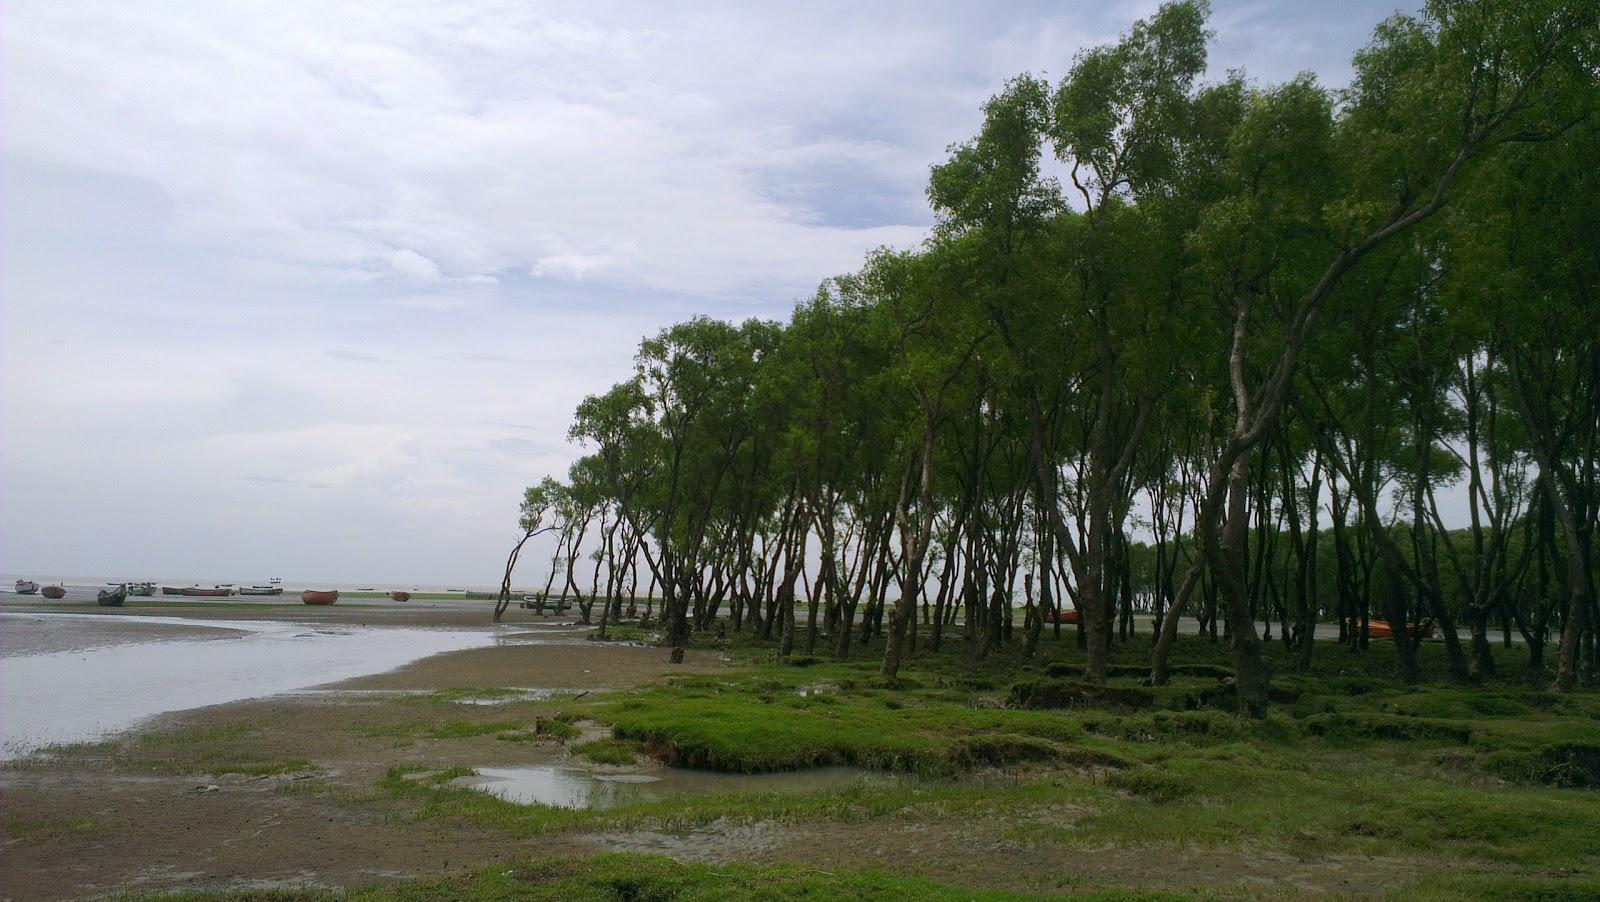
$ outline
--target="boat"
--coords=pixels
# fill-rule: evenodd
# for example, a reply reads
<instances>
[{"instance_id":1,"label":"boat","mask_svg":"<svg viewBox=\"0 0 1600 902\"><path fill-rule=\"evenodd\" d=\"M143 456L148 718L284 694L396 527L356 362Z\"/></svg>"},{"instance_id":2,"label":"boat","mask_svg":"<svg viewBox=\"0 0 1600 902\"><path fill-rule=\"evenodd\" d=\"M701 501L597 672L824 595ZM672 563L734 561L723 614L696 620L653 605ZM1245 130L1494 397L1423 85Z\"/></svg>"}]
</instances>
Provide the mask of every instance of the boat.
<instances>
[{"instance_id":1,"label":"boat","mask_svg":"<svg viewBox=\"0 0 1600 902\"><path fill-rule=\"evenodd\" d=\"M231 595L233 590L229 587L219 586L211 588L189 587L181 590L180 594L186 597L225 597Z\"/></svg>"},{"instance_id":2,"label":"boat","mask_svg":"<svg viewBox=\"0 0 1600 902\"><path fill-rule=\"evenodd\" d=\"M1058 609L1045 616L1045 622L1051 622L1065 624L1077 624L1079 621L1079 611L1075 608L1069 609Z\"/></svg>"},{"instance_id":3,"label":"boat","mask_svg":"<svg viewBox=\"0 0 1600 902\"><path fill-rule=\"evenodd\" d=\"M58 600L64 598L65 594L64 588L58 585L43 586L40 592L45 599Z\"/></svg>"},{"instance_id":4,"label":"boat","mask_svg":"<svg viewBox=\"0 0 1600 902\"><path fill-rule=\"evenodd\" d=\"M261 596L275 596L284 594L281 586L241 586L238 591L240 595Z\"/></svg>"},{"instance_id":5,"label":"boat","mask_svg":"<svg viewBox=\"0 0 1600 902\"><path fill-rule=\"evenodd\" d=\"M316 590L304 590L301 594L301 599L304 604L311 605L332 605L337 601L339 594L337 590L322 591Z\"/></svg>"},{"instance_id":6,"label":"boat","mask_svg":"<svg viewBox=\"0 0 1600 902\"><path fill-rule=\"evenodd\" d=\"M126 584L127 594L135 596L145 597L152 596L156 593L156 586L151 583L131 583Z\"/></svg>"},{"instance_id":7,"label":"boat","mask_svg":"<svg viewBox=\"0 0 1600 902\"><path fill-rule=\"evenodd\" d=\"M115 607L122 606L128 594L128 585L122 584L111 590L102 590L97 593L97 602L100 606Z\"/></svg>"},{"instance_id":8,"label":"boat","mask_svg":"<svg viewBox=\"0 0 1600 902\"><path fill-rule=\"evenodd\" d=\"M411 596L409 592L403 591L393 591L389 593L389 597L394 601L399 602L406 602L410 600Z\"/></svg>"},{"instance_id":9,"label":"boat","mask_svg":"<svg viewBox=\"0 0 1600 902\"><path fill-rule=\"evenodd\" d=\"M31 595L36 593L39 589L39 584L33 581L18 579L15 584L15 593L23 595Z\"/></svg>"},{"instance_id":10,"label":"boat","mask_svg":"<svg viewBox=\"0 0 1600 902\"><path fill-rule=\"evenodd\" d=\"M1423 638L1431 638L1435 635L1436 623L1430 619L1425 621L1407 623L1404 628L1404 634L1410 636L1419 636ZM1367 622L1368 638L1373 639L1385 639L1394 637L1394 626L1389 622L1380 620L1372 620ZM1358 618L1351 621L1353 629L1359 632L1363 622Z\"/></svg>"},{"instance_id":11,"label":"boat","mask_svg":"<svg viewBox=\"0 0 1600 902\"><path fill-rule=\"evenodd\" d=\"M163 595L180 596L184 594L184 588L165 586L161 586L161 592Z\"/></svg>"}]
</instances>

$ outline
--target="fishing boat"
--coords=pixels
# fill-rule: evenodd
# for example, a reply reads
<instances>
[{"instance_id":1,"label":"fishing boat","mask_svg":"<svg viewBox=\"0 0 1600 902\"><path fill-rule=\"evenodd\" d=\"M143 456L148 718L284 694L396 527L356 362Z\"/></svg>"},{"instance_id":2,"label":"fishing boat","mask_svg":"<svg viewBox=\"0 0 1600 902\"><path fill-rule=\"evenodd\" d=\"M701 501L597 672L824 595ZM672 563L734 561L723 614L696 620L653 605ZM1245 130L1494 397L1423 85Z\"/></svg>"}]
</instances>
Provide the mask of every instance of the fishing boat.
<instances>
[{"instance_id":1,"label":"fishing boat","mask_svg":"<svg viewBox=\"0 0 1600 902\"><path fill-rule=\"evenodd\" d=\"M44 598L48 599L57 600L64 598L65 594L64 588L58 585L49 585L42 588L40 592Z\"/></svg>"},{"instance_id":2,"label":"fishing boat","mask_svg":"<svg viewBox=\"0 0 1600 902\"><path fill-rule=\"evenodd\" d=\"M35 594L39 589L39 584L33 581L18 579L15 584L15 590L16 594L29 595Z\"/></svg>"},{"instance_id":3,"label":"fishing boat","mask_svg":"<svg viewBox=\"0 0 1600 902\"><path fill-rule=\"evenodd\" d=\"M304 604L311 605L332 605L337 601L339 594L337 590L322 591L316 590L304 590L301 594L301 599Z\"/></svg>"},{"instance_id":4,"label":"fishing boat","mask_svg":"<svg viewBox=\"0 0 1600 902\"><path fill-rule=\"evenodd\" d=\"M176 596L180 596L184 594L184 589L179 587L161 586L161 592L163 595Z\"/></svg>"},{"instance_id":5,"label":"fishing boat","mask_svg":"<svg viewBox=\"0 0 1600 902\"><path fill-rule=\"evenodd\" d=\"M122 606L128 594L128 586L124 584L110 590L102 590L97 593L97 602L100 606L113 607Z\"/></svg>"},{"instance_id":6,"label":"fishing boat","mask_svg":"<svg viewBox=\"0 0 1600 902\"><path fill-rule=\"evenodd\" d=\"M1079 621L1079 611L1075 608L1069 609L1058 609L1045 616L1045 622L1054 622L1064 624L1077 624Z\"/></svg>"},{"instance_id":7,"label":"fishing boat","mask_svg":"<svg viewBox=\"0 0 1600 902\"><path fill-rule=\"evenodd\" d=\"M411 596L409 592L403 591L393 591L389 593L389 597L394 601L399 602L406 602L410 600Z\"/></svg>"},{"instance_id":8,"label":"fishing boat","mask_svg":"<svg viewBox=\"0 0 1600 902\"><path fill-rule=\"evenodd\" d=\"M231 595L233 590L229 587L221 586L216 586L211 588L189 587L182 589L180 594L186 597L226 597Z\"/></svg>"},{"instance_id":9,"label":"fishing boat","mask_svg":"<svg viewBox=\"0 0 1600 902\"><path fill-rule=\"evenodd\" d=\"M284 594L281 586L241 586L238 591L240 595L261 596L276 596Z\"/></svg>"},{"instance_id":10,"label":"fishing boat","mask_svg":"<svg viewBox=\"0 0 1600 902\"><path fill-rule=\"evenodd\" d=\"M156 592L156 587L153 583L134 583L126 584L127 593L130 595L144 597L153 596Z\"/></svg>"}]
</instances>

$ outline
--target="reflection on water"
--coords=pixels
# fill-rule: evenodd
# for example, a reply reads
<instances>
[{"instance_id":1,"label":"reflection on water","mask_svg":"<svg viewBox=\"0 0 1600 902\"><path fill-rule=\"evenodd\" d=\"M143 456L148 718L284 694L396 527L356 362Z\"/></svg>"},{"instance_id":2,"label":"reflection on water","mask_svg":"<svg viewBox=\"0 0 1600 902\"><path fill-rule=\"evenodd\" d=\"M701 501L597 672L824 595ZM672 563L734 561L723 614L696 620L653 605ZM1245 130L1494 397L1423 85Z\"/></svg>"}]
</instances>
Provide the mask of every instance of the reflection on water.
<instances>
[{"instance_id":1,"label":"reflection on water","mask_svg":"<svg viewBox=\"0 0 1600 902\"><path fill-rule=\"evenodd\" d=\"M866 782L881 783L893 780L893 776L845 767L815 768L803 771L759 774L730 774L672 768L663 769L659 776L637 773L593 773L576 769L547 766L509 768L476 768L478 777L465 779L465 784L518 804L538 804L571 809L607 809L630 803L656 800L682 794L710 792L812 792L838 789Z\"/></svg>"},{"instance_id":2,"label":"reflection on water","mask_svg":"<svg viewBox=\"0 0 1600 902\"><path fill-rule=\"evenodd\" d=\"M84 630L104 630L108 639L67 650L0 656L0 760L46 745L98 738L156 714L264 696L389 670L436 653L492 644L497 633L489 629L463 630L377 627L329 627L269 621L192 620L181 618L58 614L18 615L0 613L0 631L40 629L40 619L76 618ZM171 639L156 631L127 642L133 624L208 630L219 628L236 631L227 638L196 638L188 632Z\"/></svg>"}]
</instances>

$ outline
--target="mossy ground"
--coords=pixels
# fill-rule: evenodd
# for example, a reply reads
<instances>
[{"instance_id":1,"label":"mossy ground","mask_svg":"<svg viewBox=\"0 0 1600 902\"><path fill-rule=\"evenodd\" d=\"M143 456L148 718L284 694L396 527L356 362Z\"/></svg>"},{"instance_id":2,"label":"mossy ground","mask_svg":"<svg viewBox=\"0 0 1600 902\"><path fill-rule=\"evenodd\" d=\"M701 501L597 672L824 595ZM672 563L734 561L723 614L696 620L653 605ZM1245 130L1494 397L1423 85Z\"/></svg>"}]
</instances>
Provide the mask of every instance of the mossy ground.
<instances>
[{"instance_id":1,"label":"mossy ground","mask_svg":"<svg viewBox=\"0 0 1600 902\"><path fill-rule=\"evenodd\" d=\"M469 876L353 891L350 898L981 898L972 891L996 886L1030 895L1247 894L1268 888L1228 874L1187 876L1182 861L1334 863L1349 870L1352 891L1424 898L1592 898L1600 895L1600 695L1553 695L1544 674L1525 673L1517 649L1501 652L1501 677L1480 687L1446 685L1440 647L1422 647L1423 683L1397 681L1390 648L1354 654L1331 644L1319 646L1312 674L1295 675L1279 659L1272 712L1264 721L1235 716L1225 646L1185 637L1175 657L1185 663L1168 687L1140 685L1149 646L1139 639L1120 645L1107 687L1087 686L1074 642L1045 640L1031 661L1004 650L974 662L955 640L940 654L914 656L892 686L878 675L877 648L842 663L821 656L784 660L735 636L727 652L734 666L636 690L474 709L397 700L405 719L366 734L441 743L523 738L563 742L574 758L624 765L637 753L685 766L742 773L846 765L906 775L825 792L702 794L591 812L512 804L456 783L468 767L394 766L371 792L344 792L347 805L383 805L389 816L521 842L639 831L691 831L719 824L775 824L824 836L831 857L819 865L692 864L652 856L614 855L497 866ZM184 760L213 761L248 749L253 731L239 727L154 738ZM571 726L587 719L611 727L614 738L597 740ZM438 693L431 701L498 694L487 688ZM1367 862L1389 862L1390 879L1366 872ZM1304 886L1283 885L1273 895L1294 895Z\"/></svg>"}]
</instances>

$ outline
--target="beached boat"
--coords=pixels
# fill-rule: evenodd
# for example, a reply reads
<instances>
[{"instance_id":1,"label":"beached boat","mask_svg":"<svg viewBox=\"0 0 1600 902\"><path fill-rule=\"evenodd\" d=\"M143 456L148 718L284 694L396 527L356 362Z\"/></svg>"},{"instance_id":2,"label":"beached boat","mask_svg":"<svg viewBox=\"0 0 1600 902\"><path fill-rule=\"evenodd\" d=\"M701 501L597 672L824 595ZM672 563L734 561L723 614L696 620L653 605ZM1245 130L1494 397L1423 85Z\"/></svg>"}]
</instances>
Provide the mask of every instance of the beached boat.
<instances>
[{"instance_id":1,"label":"beached boat","mask_svg":"<svg viewBox=\"0 0 1600 902\"><path fill-rule=\"evenodd\" d=\"M1045 617L1045 622L1058 622L1064 624L1077 624L1079 621L1079 613L1077 609L1073 608L1069 609L1058 609Z\"/></svg>"},{"instance_id":2,"label":"beached boat","mask_svg":"<svg viewBox=\"0 0 1600 902\"><path fill-rule=\"evenodd\" d=\"M339 594L337 590L324 591L312 590L306 590L301 593L301 599L304 604L311 605L332 605L337 601Z\"/></svg>"},{"instance_id":3,"label":"beached boat","mask_svg":"<svg viewBox=\"0 0 1600 902\"><path fill-rule=\"evenodd\" d=\"M15 591L17 594L28 595L35 594L39 589L39 584L33 581L18 579L15 584Z\"/></svg>"},{"instance_id":4,"label":"beached boat","mask_svg":"<svg viewBox=\"0 0 1600 902\"><path fill-rule=\"evenodd\" d=\"M179 587L161 586L161 592L163 595L176 596L180 596L184 594L184 589Z\"/></svg>"},{"instance_id":5,"label":"beached boat","mask_svg":"<svg viewBox=\"0 0 1600 902\"><path fill-rule=\"evenodd\" d=\"M56 585L43 586L40 591L43 597L47 599L58 600L64 598L65 592L63 587Z\"/></svg>"},{"instance_id":6,"label":"beached boat","mask_svg":"<svg viewBox=\"0 0 1600 902\"><path fill-rule=\"evenodd\" d=\"M1405 635L1426 638L1431 638L1435 635L1436 625L1432 619L1423 621L1405 624ZM1393 638L1395 631L1393 626L1390 622L1379 620L1372 620L1367 623L1368 635L1369 639L1384 639ZM1363 621L1359 619L1353 619L1352 628L1359 632Z\"/></svg>"},{"instance_id":7,"label":"beached boat","mask_svg":"<svg viewBox=\"0 0 1600 902\"><path fill-rule=\"evenodd\" d=\"M411 596L409 592L403 591L393 591L389 593L389 597L394 601L401 602L406 602L410 600Z\"/></svg>"},{"instance_id":8,"label":"beached boat","mask_svg":"<svg viewBox=\"0 0 1600 902\"><path fill-rule=\"evenodd\" d=\"M153 596L156 592L156 585L149 583L131 583L126 585L128 595L144 597Z\"/></svg>"},{"instance_id":9,"label":"beached boat","mask_svg":"<svg viewBox=\"0 0 1600 902\"><path fill-rule=\"evenodd\" d=\"M113 607L122 606L128 594L128 586L119 584L114 590L102 590L97 593L97 603L101 606Z\"/></svg>"},{"instance_id":10,"label":"beached boat","mask_svg":"<svg viewBox=\"0 0 1600 902\"><path fill-rule=\"evenodd\" d=\"M240 587L238 591L240 595L261 596L275 596L284 594L281 586L249 586L247 587Z\"/></svg>"},{"instance_id":11,"label":"beached boat","mask_svg":"<svg viewBox=\"0 0 1600 902\"><path fill-rule=\"evenodd\" d=\"M182 589L180 594L186 597L226 597L231 595L233 590L229 587L219 586L210 588L190 587Z\"/></svg>"}]
</instances>

